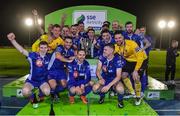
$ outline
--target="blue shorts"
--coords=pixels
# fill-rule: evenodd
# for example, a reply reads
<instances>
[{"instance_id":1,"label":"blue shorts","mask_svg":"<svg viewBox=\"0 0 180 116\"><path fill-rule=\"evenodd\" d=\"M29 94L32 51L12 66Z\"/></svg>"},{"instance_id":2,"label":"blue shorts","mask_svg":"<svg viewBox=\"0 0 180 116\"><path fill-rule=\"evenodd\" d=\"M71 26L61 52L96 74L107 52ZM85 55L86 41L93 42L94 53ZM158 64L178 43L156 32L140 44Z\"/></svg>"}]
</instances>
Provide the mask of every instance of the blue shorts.
<instances>
[{"instance_id":1,"label":"blue shorts","mask_svg":"<svg viewBox=\"0 0 180 116\"><path fill-rule=\"evenodd\" d=\"M30 83L33 87L34 85L34 89L36 87L38 88L43 84L48 82L45 80L39 81L35 81L27 79L26 79L25 83Z\"/></svg>"},{"instance_id":2,"label":"blue shorts","mask_svg":"<svg viewBox=\"0 0 180 116\"><path fill-rule=\"evenodd\" d=\"M57 70L53 71L49 71L48 74L48 80L54 79L55 80L67 80L67 76L65 71L63 70Z\"/></svg>"}]
</instances>

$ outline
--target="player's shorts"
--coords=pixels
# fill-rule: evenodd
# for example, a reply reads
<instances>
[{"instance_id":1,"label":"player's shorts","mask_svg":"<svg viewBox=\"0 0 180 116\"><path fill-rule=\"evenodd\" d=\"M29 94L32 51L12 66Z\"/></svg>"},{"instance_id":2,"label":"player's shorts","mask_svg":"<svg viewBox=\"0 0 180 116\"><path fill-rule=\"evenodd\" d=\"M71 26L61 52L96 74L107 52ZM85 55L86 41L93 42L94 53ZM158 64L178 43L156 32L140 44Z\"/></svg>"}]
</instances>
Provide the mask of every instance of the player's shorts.
<instances>
[{"instance_id":1,"label":"player's shorts","mask_svg":"<svg viewBox=\"0 0 180 116\"><path fill-rule=\"evenodd\" d=\"M25 83L30 83L35 89L36 87L38 88L43 84L48 82L45 80L39 81L35 81L27 79L26 79Z\"/></svg>"},{"instance_id":2,"label":"player's shorts","mask_svg":"<svg viewBox=\"0 0 180 116\"><path fill-rule=\"evenodd\" d=\"M63 70L52 70L54 71L49 71L48 74L48 80L49 80L53 79L58 81L59 80L67 80L67 76L65 71Z\"/></svg>"},{"instance_id":3,"label":"player's shorts","mask_svg":"<svg viewBox=\"0 0 180 116\"><path fill-rule=\"evenodd\" d=\"M105 86L109 84L109 83L113 81L114 80L105 80L105 84L100 86L100 87L97 91L97 93L101 93L101 89ZM109 89L110 90L105 93L105 94L109 92L110 91L115 91L115 86L114 85ZM115 82L115 85L120 82L119 80L116 84Z\"/></svg>"},{"instance_id":4,"label":"player's shorts","mask_svg":"<svg viewBox=\"0 0 180 116\"><path fill-rule=\"evenodd\" d=\"M137 62L132 62L126 61L126 63L124 67L122 68L122 72L126 72L130 74L133 73L134 70ZM141 78L143 75L144 71L147 67L148 60L146 60L148 59L144 60L138 72L138 73L140 76Z\"/></svg>"}]
</instances>

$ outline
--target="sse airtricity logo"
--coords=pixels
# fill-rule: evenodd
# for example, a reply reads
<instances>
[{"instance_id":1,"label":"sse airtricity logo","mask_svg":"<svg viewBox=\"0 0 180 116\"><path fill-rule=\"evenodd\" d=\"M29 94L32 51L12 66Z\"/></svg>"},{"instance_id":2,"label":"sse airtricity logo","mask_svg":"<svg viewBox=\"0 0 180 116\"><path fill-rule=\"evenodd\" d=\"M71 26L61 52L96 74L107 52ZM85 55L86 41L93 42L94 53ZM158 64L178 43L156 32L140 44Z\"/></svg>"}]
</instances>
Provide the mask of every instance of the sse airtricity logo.
<instances>
[{"instance_id":1,"label":"sse airtricity logo","mask_svg":"<svg viewBox=\"0 0 180 116\"><path fill-rule=\"evenodd\" d=\"M85 16L81 14L81 16L77 18L76 22L78 23L86 21L85 20Z\"/></svg>"}]
</instances>

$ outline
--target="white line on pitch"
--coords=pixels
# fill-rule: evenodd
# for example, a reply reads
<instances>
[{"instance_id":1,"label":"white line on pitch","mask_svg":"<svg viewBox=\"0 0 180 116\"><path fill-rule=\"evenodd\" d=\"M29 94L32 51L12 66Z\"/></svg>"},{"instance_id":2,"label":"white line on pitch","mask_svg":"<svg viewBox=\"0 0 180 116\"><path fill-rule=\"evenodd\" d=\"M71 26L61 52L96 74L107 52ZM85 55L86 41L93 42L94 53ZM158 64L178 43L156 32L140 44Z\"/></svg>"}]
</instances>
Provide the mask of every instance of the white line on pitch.
<instances>
[{"instance_id":1,"label":"white line on pitch","mask_svg":"<svg viewBox=\"0 0 180 116\"><path fill-rule=\"evenodd\" d=\"M1 106L1 108L7 108L16 109L20 109L24 107L12 106Z\"/></svg>"},{"instance_id":2,"label":"white line on pitch","mask_svg":"<svg viewBox=\"0 0 180 116\"><path fill-rule=\"evenodd\" d=\"M154 110L157 111L180 111L180 109L157 109L159 110Z\"/></svg>"}]
</instances>

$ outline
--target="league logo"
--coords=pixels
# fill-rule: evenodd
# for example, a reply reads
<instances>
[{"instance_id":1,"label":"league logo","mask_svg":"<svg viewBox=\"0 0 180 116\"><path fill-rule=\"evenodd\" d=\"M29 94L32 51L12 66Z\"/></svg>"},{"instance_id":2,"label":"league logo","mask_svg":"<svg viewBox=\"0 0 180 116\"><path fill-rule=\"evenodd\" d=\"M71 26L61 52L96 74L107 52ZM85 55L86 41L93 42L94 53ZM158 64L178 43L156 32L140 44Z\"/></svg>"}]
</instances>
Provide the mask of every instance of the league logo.
<instances>
[{"instance_id":1,"label":"league logo","mask_svg":"<svg viewBox=\"0 0 180 116\"><path fill-rule=\"evenodd\" d=\"M85 21L85 16L81 14L81 16L77 18L76 22L79 23L81 23Z\"/></svg>"}]
</instances>

